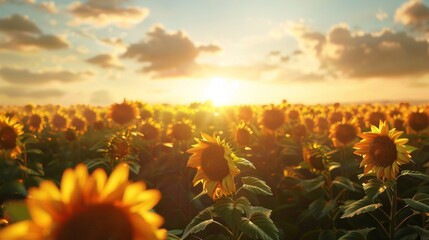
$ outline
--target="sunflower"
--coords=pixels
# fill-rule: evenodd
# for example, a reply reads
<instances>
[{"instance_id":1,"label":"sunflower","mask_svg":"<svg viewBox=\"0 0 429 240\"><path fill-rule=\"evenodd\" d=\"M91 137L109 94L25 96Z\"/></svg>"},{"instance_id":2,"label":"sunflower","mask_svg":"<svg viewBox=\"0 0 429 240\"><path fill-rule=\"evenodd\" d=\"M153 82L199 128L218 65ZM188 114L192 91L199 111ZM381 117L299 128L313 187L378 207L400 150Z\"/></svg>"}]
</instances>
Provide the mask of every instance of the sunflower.
<instances>
[{"instance_id":1,"label":"sunflower","mask_svg":"<svg viewBox=\"0 0 429 240\"><path fill-rule=\"evenodd\" d=\"M252 138L253 131L252 130L246 123L242 122L241 123L237 125L233 134L235 141L239 146L244 147L250 145Z\"/></svg>"},{"instance_id":2,"label":"sunflower","mask_svg":"<svg viewBox=\"0 0 429 240\"><path fill-rule=\"evenodd\" d=\"M112 104L109 109L108 116L115 122L121 125L124 125L130 122L139 117L139 115L138 117L139 112L138 108L133 104L128 102L124 99L123 103L119 104Z\"/></svg>"},{"instance_id":3,"label":"sunflower","mask_svg":"<svg viewBox=\"0 0 429 240\"><path fill-rule=\"evenodd\" d=\"M395 179L399 172L399 166L411 162L411 158L410 153L404 144L408 142L408 139L398 137L404 132L395 130L394 128L390 130L386 122L380 121L378 128L372 125L371 127L371 131L359 135L362 139L360 142L355 144L354 147L356 149L355 154L363 156L363 160L360 164L360 168L364 166L364 176L370 172L374 172L379 179Z\"/></svg>"},{"instance_id":4,"label":"sunflower","mask_svg":"<svg viewBox=\"0 0 429 240\"><path fill-rule=\"evenodd\" d=\"M419 110L419 111L412 112L408 115L407 124L409 128L415 132L420 133L429 127L429 117L427 113L423 110Z\"/></svg>"},{"instance_id":5,"label":"sunflower","mask_svg":"<svg viewBox=\"0 0 429 240\"><path fill-rule=\"evenodd\" d=\"M160 192L156 190L147 190L143 182L130 183L128 179L129 167L125 164L118 165L108 179L103 169L96 169L90 176L85 165L80 164L74 170L68 169L64 172L61 183L61 190L55 184L49 181L42 182L39 188L30 189L27 204L32 219L13 224L0 231L0 239L29 239L38 240L47 239L58 240L79 239L83 240L98 239L129 239L133 240L164 239L166 234L165 229L159 229L163 222L162 217L149 210L157 204L160 199Z\"/></svg>"},{"instance_id":6,"label":"sunflower","mask_svg":"<svg viewBox=\"0 0 429 240\"><path fill-rule=\"evenodd\" d=\"M203 189L212 199L216 199L224 195L229 195L237 190L236 189L234 181L234 177L238 175L240 171L235 164L238 158L232 151L225 141L220 139L219 137L213 137L206 134L202 133L202 139L197 139L196 137L197 144L193 145L187 152L192 154L188 161L187 166L190 167L197 168L197 172L193 180L194 186L201 182L203 183Z\"/></svg>"},{"instance_id":7,"label":"sunflower","mask_svg":"<svg viewBox=\"0 0 429 240\"><path fill-rule=\"evenodd\" d=\"M330 156L326 154L330 151L329 150L326 146L321 145L317 143L313 143L303 147L303 159L308 165L309 163L310 169L314 172L320 172L324 170L326 164L330 157Z\"/></svg>"},{"instance_id":8,"label":"sunflower","mask_svg":"<svg viewBox=\"0 0 429 240\"><path fill-rule=\"evenodd\" d=\"M67 118L61 114L57 113L58 114L53 115L52 120L52 124L54 128L58 130L62 130L66 128L67 124Z\"/></svg>"},{"instance_id":9,"label":"sunflower","mask_svg":"<svg viewBox=\"0 0 429 240\"><path fill-rule=\"evenodd\" d=\"M39 113L33 113L26 118L26 123L30 131L34 132L38 132L42 130L43 128L44 123L43 122L43 115Z\"/></svg>"},{"instance_id":10,"label":"sunflower","mask_svg":"<svg viewBox=\"0 0 429 240\"><path fill-rule=\"evenodd\" d=\"M330 129L330 133L329 137L331 138L333 143L335 147L347 147L353 145L356 141L357 137L360 132L360 128L356 119L354 119L347 121L344 117L343 120L332 125Z\"/></svg>"},{"instance_id":11,"label":"sunflower","mask_svg":"<svg viewBox=\"0 0 429 240\"><path fill-rule=\"evenodd\" d=\"M285 122L285 114L283 110L272 106L273 107L264 110L262 114L262 118L261 122L263 126L267 129L274 131L282 126Z\"/></svg>"},{"instance_id":12,"label":"sunflower","mask_svg":"<svg viewBox=\"0 0 429 240\"><path fill-rule=\"evenodd\" d=\"M160 135L161 128L159 124L157 123L152 119L146 119L142 124L140 128L139 126L139 132L143 135L142 138L147 141L156 140Z\"/></svg>"},{"instance_id":13,"label":"sunflower","mask_svg":"<svg viewBox=\"0 0 429 240\"><path fill-rule=\"evenodd\" d=\"M189 121L185 120L186 121L180 121L170 125L167 131L167 135L171 137L175 140L180 141L184 141L191 140L193 134L194 128Z\"/></svg>"},{"instance_id":14,"label":"sunflower","mask_svg":"<svg viewBox=\"0 0 429 240\"><path fill-rule=\"evenodd\" d=\"M86 121L88 125L90 125L94 124L97 120L97 115L96 111L89 107L88 107L84 109L82 114Z\"/></svg>"},{"instance_id":15,"label":"sunflower","mask_svg":"<svg viewBox=\"0 0 429 240\"><path fill-rule=\"evenodd\" d=\"M0 119L0 151L2 150L9 151L11 157L15 157L21 153L21 150L19 146L19 136L23 134L23 125L18 122L17 118L13 117L7 117L1 114Z\"/></svg>"}]
</instances>

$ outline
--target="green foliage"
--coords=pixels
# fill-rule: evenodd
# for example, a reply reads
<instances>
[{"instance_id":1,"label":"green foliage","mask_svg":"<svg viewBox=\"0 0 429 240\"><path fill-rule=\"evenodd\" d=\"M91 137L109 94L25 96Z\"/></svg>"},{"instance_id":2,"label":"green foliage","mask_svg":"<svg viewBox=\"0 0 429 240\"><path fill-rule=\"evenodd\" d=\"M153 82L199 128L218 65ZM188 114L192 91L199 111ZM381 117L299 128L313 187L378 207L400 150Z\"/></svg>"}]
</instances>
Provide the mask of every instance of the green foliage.
<instances>
[{"instance_id":1,"label":"green foliage","mask_svg":"<svg viewBox=\"0 0 429 240\"><path fill-rule=\"evenodd\" d=\"M362 229L349 231L344 235L339 238L338 240L367 240L367 236L369 232L375 229L376 228L364 228L366 229Z\"/></svg>"},{"instance_id":2,"label":"green foliage","mask_svg":"<svg viewBox=\"0 0 429 240\"><path fill-rule=\"evenodd\" d=\"M360 188L361 187L347 178L341 176L337 176L333 182L332 180L333 185L337 186L341 188L349 190L355 192L359 192Z\"/></svg>"},{"instance_id":3,"label":"green foliage","mask_svg":"<svg viewBox=\"0 0 429 240\"><path fill-rule=\"evenodd\" d=\"M273 194L270 187L263 181L255 177L242 177L241 179L243 183L243 184L242 188L248 190L248 191L256 194L267 195L273 195Z\"/></svg>"},{"instance_id":4,"label":"green foliage","mask_svg":"<svg viewBox=\"0 0 429 240\"><path fill-rule=\"evenodd\" d=\"M269 240L274 240L279 239L278 229L276 227L273 222L269 217L269 216L262 212L257 212L259 211L253 212L253 210L250 214L245 217L242 217L238 227L241 231L252 239Z\"/></svg>"},{"instance_id":5,"label":"green foliage","mask_svg":"<svg viewBox=\"0 0 429 240\"><path fill-rule=\"evenodd\" d=\"M203 230L210 224L214 222L213 207L208 207L202 211L196 216L195 216L185 229L183 235L182 234L182 239L186 239L190 234L196 233Z\"/></svg>"},{"instance_id":6,"label":"green foliage","mask_svg":"<svg viewBox=\"0 0 429 240\"><path fill-rule=\"evenodd\" d=\"M336 201L335 200L331 200L327 201L322 198L319 198L311 203L308 208L310 213L313 216L317 219L320 219L326 216L333 210L334 210L337 205Z\"/></svg>"},{"instance_id":7,"label":"green foliage","mask_svg":"<svg viewBox=\"0 0 429 240\"><path fill-rule=\"evenodd\" d=\"M419 212L428 213L429 211L429 194L423 193L416 193L412 199L406 198L408 199L403 199L405 203L413 209L419 211Z\"/></svg>"},{"instance_id":8,"label":"green foliage","mask_svg":"<svg viewBox=\"0 0 429 240\"><path fill-rule=\"evenodd\" d=\"M373 203L366 195L364 198L357 201L353 201L349 204L345 206L344 210L344 214L340 217L343 218L348 218L361 214L373 211L382 206L382 204L380 203Z\"/></svg>"},{"instance_id":9,"label":"green foliage","mask_svg":"<svg viewBox=\"0 0 429 240\"><path fill-rule=\"evenodd\" d=\"M305 180L301 180L299 181L299 185L304 193L308 193L320 188L324 185L324 177L321 175L319 175L319 176L313 179Z\"/></svg>"},{"instance_id":10,"label":"green foliage","mask_svg":"<svg viewBox=\"0 0 429 240\"><path fill-rule=\"evenodd\" d=\"M367 183L363 183L362 185L366 195L367 197L368 195L369 199L373 200L387 189L391 187L391 183L389 182L383 182L382 180L375 178L371 178L373 179L369 179Z\"/></svg>"}]
</instances>

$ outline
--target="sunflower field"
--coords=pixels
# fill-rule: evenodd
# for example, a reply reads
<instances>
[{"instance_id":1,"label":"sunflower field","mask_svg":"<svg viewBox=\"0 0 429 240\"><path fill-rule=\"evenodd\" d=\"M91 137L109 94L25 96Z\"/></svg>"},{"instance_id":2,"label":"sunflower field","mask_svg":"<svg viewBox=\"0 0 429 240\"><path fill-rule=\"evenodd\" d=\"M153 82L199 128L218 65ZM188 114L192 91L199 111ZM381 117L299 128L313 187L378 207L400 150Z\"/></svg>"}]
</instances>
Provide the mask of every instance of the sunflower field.
<instances>
[{"instance_id":1,"label":"sunflower field","mask_svg":"<svg viewBox=\"0 0 429 240\"><path fill-rule=\"evenodd\" d=\"M127 240L166 239L295 240L351 240L370 239L429 240L429 109L427 105L413 105L408 103L374 104L295 105L284 101L279 104L214 107L210 102L185 105L154 105L125 100L107 107L80 105L68 106L48 105L0 106L0 239L46 239L51 240L76 239L89 240L108 239Z\"/></svg>"}]
</instances>

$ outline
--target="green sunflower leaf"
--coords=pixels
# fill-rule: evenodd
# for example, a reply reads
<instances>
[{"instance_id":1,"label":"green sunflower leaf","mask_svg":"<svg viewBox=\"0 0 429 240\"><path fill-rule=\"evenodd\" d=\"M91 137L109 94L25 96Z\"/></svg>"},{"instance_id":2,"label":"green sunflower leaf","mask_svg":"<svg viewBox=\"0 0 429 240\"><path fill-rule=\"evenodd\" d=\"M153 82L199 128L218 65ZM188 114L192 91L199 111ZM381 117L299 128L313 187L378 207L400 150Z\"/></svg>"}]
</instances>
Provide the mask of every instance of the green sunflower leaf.
<instances>
[{"instance_id":1,"label":"green sunflower leaf","mask_svg":"<svg viewBox=\"0 0 429 240\"><path fill-rule=\"evenodd\" d=\"M219 216L231 227L237 224L240 220L243 215L249 215L247 214L251 212L251 205L249 201L246 197L241 197L235 201L229 197L223 197L223 198L216 200L216 201L213 206L214 208L214 213L218 216Z\"/></svg>"},{"instance_id":2,"label":"green sunflower leaf","mask_svg":"<svg viewBox=\"0 0 429 240\"><path fill-rule=\"evenodd\" d=\"M429 212L429 194L423 193L416 193L412 199L406 198L408 199L403 199L405 203L413 209L418 211L421 212L425 213Z\"/></svg>"},{"instance_id":3,"label":"green sunflower leaf","mask_svg":"<svg viewBox=\"0 0 429 240\"><path fill-rule=\"evenodd\" d=\"M375 178L371 178L373 179L369 179L367 183L363 183L362 185L366 195L367 196L372 200L374 199L385 191L386 189L391 187L391 186L390 182L383 182L382 180Z\"/></svg>"},{"instance_id":4,"label":"green sunflower leaf","mask_svg":"<svg viewBox=\"0 0 429 240\"><path fill-rule=\"evenodd\" d=\"M335 179L332 183L336 186L341 188L350 190L351 191L358 192L359 190L354 182L350 180L349 179L344 177L339 176L335 178Z\"/></svg>"},{"instance_id":5,"label":"green sunflower leaf","mask_svg":"<svg viewBox=\"0 0 429 240\"><path fill-rule=\"evenodd\" d=\"M425 181L429 181L429 175L427 175L423 173L416 171L407 170L403 170L399 176L409 176L420 179Z\"/></svg>"},{"instance_id":6,"label":"green sunflower leaf","mask_svg":"<svg viewBox=\"0 0 429 240\"><path fill-rule=\"evenodd\" d=\"M270 187L263 181L255 177L242 177L241 179L243 183L243 184L242 188L248 190L248 191L256 194L267 195L273 195L273 194Z\"/></svg>"},{"instance_id":7,"label":"green sunflower leaf","mask_svg":"<svg viewBox=\"0 0 429 240\"><path fill-rule=\"evenodd\" d=\"M321 198L319 198L311 203L308 208L309 208L310 213L317 219L320 219L327 215L337 206L336 201L333 200L327 201Z\"/></svg>"},{"instance_id":8,"label":"green sunflower leaf","mask_svg":"<svg viewBox=\"0 0 429 240\"><path fill-rule=\"evenodd\" d=\"M321 175L313 179L305 180L301 180L299 184L302 189L303 189L303 193L308 193L323 186L325 182L324 181L324 177Z\"/></svg>"},{"instance_id":9,"label":"green sunflower leaf","mask_svg":"<svg viewBox=\"0 0 429 240\"><path fill-rule=\"evenodd\" d=\"M367 238L366 237L369 232L375 229L376 228L364 228L366 229L353 230L348 232L344 235L337 240L367 240Z\"/></svg>"},{"instance_id":10,"label":"green sunflower leaf","mask_svg":"<svg viewBox=\"0 0 429 240\"><path fill-rule=\"evenodd\" d=\"M340 217L343 218L349 218L364 213L373 211L382 206L382 204L378 203L373 203L366 195L365 197L348 205L346 205L344 209L344 214Z\"/></svg>"},{"instance_id":11,"label":"green sunflower leaf","mask_svg":"<svg viewBox=\"0 0 429 240\"><path fill-rule=\"evenodd\" d=\"M241 231L252 239L269 240L275 240L279 239L279 232L277 228L269 217L263 213L259 212L254 212L247 218L242 216L239 226L239 228Z\"/></svg>"},{"instance_id":12,"label":"green sunflower leaf","mask_svg":"<svg viewBox=\"0 0 429 240\"><path fill-rule=\"evenodd\" d=\"M405 147L408 153L410 153L418 149L419 148L413 147L415 146L405 145Z\"/></svg>"},{"instance_id":13,"label":"green sunflower leaf","mask_svg":"<svg viewBox=\"0 0 429 240\"><path fill-rule=\"evenodd\" d=\"M242 167L246 167L254 169L256 169L255 166L251 162L244 158L237 158L233 160L235 161L233 162L237 163L235 164Z\"/></svg>"},{"instance_id":14,"label":"green sunflower leaf","mask_svg":"<svg viewBox=\"0 0 429 240\"><path fill-rule=\"evenodd\" d=\"M210 224L214 222L214 218L213 220L214 215L213 211L213 207L208 207L200 212L197 216L195 216L185 229L183 235L181 239L185 239L187 237L191 234L196 233L202 231Z\"/></svg>"}]
</instances>

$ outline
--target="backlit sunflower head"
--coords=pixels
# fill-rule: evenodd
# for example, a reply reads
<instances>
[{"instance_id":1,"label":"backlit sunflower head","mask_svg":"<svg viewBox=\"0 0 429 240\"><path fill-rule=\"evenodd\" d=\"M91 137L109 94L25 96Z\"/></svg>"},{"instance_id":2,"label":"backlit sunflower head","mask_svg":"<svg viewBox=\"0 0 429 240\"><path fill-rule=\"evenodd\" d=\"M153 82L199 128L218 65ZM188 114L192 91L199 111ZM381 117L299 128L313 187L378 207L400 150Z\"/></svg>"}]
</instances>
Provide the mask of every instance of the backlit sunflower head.
<instances>
[{"instance_id":1,"label":"backlit sunflower head","mask_svg":"<svg viewBox=\"0 0 429 240\"><path fill-rule=\"evenodd\" d=\"M429 117L427 113L423 110L422 109L417 111L412 112L408 115L407 124L406 122L407 125L410 129L411 130L418 133L424 132L429 126Z\"/></svg>"},{"instance_id":2,"label":"backlit sunflower head","mask_svg":"<svg viewBox=\"0 0 429 240\"><path fill-rule=\"evenodd\" d=\"M348 121L344 118L342 122L338 122L332 125L330 129L330 133L329 137L331 138L333 143L335 147L347 147L352 145L356 142L358 134L360 133L360 128L356 119L352 119Z\"/></svg>"},{"instance_id":3,"label":"backlit sunflower head","mask_svg":"<svg viewBox=\"0 0 429 240\"><path fill-rule=\"evenodd\" d=\"M31 219L13 224L0 231L0 239L16 240L21 239L43 240L47 239L60 240L78 239L85 240L100 239L149 240L165 239L167 231L158 228L163 224L163 218L150 210L159 202L161 196L159 190L148 190L143 182L130 183L128 180L129 168L126 164L119 164L108 178L104 170L98 168L89 176L86 165L80 164L73 170L68 168L63 174L60 190L53 182L47 181L42 182L39 188L30 189L27 203Z\"/></svg>"},{"instance_id":4,"label":"backlit sunflower head","mask_svg":"<svg viewBox=\"0 0 429 240\"><path fill-rule=\"evenodd\" d=\"M167 131L167 135L168 135L177 141L187 141L192 139L192 137L194 130L194 126L187 120L183 121L180 121L170 125Z\"/></svg>"},{"instance_id":5,"label":"backlit sunflower head","mask_svg":"<svg viewBox=\"0 0 429 240\"><path fill-rule=\"evenodd\" d=\"M237 125L233 131L233 136L235 141L239 146L244 147L250 145L252 138L253 131L252 130L246 123L242 122L241 123Z\"/></svg>"},{"instance_id":6,"label":"backlit sunflower head","mask_svg":"<svg viewBox=\"0 0 429 240\"><path fill-rule=\"evenodd\" d=\"M272 107L264 110L262 114L262 118L261 122L264 128L274 131L282 126L285 122L285 114L284 110L273 106Z\"/></svg>"},{"instance_id":7,"label":"backlit sunflower head","mask_svg":"<svg viewBox=\"0 0 429 240\"><path fill-rule=\"evenodd\" d=\"M33 113L27 117L26 122L27 125L31 132L38 132L42 130L44 125L44 117L42 114L38 113Z\"/></svg>"},{"instance_id":8,"label":"backlit sunflower head","mask_svg":"<svg viewBox=\"0 0 429 240\"><path fill-rule=\"evenodd\" d=\"M128 102L124 99L123 103L117 104L112 104L109 109L108 116L116 123L121 124L119 125L124 125L132 121L138 117L139 112L137 107L132 103Z\"/></svg>"},{"instance_id":9,"label":"backlit sunflower head","mask_svg":"<svg viewBox=\"0 0 429 240\"><path fill-rule=\"evenodd\" d=\"M386 179L395 179L399 172L399 166L411 162L411 158L410 153L404 144L408 142L408 139L404 138L399 138L403 132L395 129L390 130L386 122L380 121L378 128L372 124L371 131L359 135L362 139L360 142L355 144L354 147L356 149L355 154L363 156L363 159L359 166L364 168L364 175L372 172L376 174L377 178L385 180Z\"/></svg>"},{"instance_id":10,"label":"backlit sunflower head","mask_svg":"<svg viewBox=\"0 0 429 240\"><path fill-rule=\"evenodd\" d=\"M52 124L54 128L58 130L62 130L66 128L67 126L67 121L66 117L59 113L55 114L54 114L52 118Z\"/></svg>"},{"instance_id":11,"label":"backlit sunflower head","mask_svg":"<svg viewBox=\"0 0 429 240\"><path fill-rule=\"evenodd\" d=\"M17 118L15 117L7 117L3 115L0 115L0 151L6 151L11 154L10 155L11 157L15 157L21 153L21 150L19 144L19 136L23 134L23 128L22 124L19 123Z\"/></svg>"},{"instance_id":12,"label":"backlit sunflower head","mask_svg":"<svg viewBox=\"0 0 429 240\"><path fill-rule=\"evenodd\" d=\"M187 152L192 154L188 161L187 166L197 169L197 172L193 180L194 186L201 182L203 183L203 189L212 199L216 199L222 196L233 194L236 190L234 179L240 172L235 163L238 158L232 151L226 142L218 137L213 137L209 135L202 133L202 138L200 139L196 138L197 144L193 145Z\"/></svg>"},{"instance_id":13,"label":"backlit sunflower head","mask_svg":"<svg viewBox=\"0 0 429 240\"><path fill-rule=\"evenodd\" d=\"M146 119L139 128L139 132L143 135L142 137L143 139L148 141L155 140L160 136L161 128L159 123L157 123L152 119Z\"/></svg>"},{"instance_id":14,"label":"backlit sunflower head","mask_svg":"<svg viewBox=\"0 0 429 240\"><path fill-rule=\"evenodd\" d=\"M303 158L304 162L308 163L312 172L320 172L324 170L326 165L330 158L330 154L329 156L328 153L330 150L329 148L323 145L321 145L317 143L313 143L311 144L307 144L309 145L303 147Z\"/></svg>"}]
</instances>

